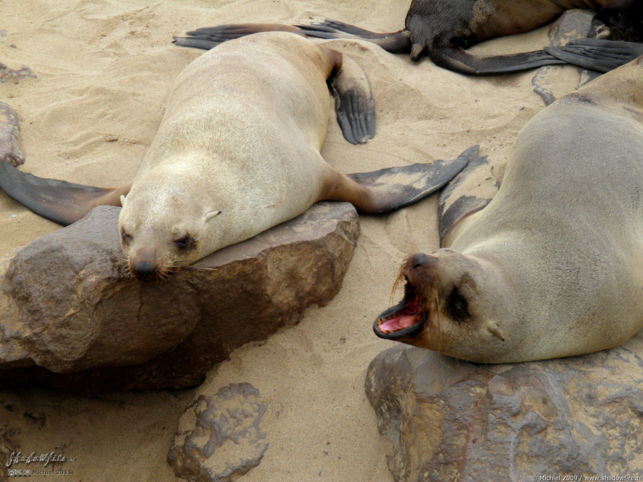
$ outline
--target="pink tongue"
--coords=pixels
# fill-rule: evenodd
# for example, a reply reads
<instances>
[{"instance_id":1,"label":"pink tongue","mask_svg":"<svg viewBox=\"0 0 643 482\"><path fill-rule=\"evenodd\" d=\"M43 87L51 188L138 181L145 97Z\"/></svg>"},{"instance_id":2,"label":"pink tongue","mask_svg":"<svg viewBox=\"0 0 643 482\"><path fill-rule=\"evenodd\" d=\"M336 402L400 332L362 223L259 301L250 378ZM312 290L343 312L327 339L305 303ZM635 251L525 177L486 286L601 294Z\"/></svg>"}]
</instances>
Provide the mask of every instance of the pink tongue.
<instances>
[{"instance_id":1,"label":"pink tongue","mask_svg":"<svg viewBox=\"0 0 643 482\"><path fill-rule=\"evenodd\" d=\"M415 325L416 316L400 316L400 317L389 320L379 325L378 327L381 332L386 333L400 330Z\"/></svg>"}]
</instances>

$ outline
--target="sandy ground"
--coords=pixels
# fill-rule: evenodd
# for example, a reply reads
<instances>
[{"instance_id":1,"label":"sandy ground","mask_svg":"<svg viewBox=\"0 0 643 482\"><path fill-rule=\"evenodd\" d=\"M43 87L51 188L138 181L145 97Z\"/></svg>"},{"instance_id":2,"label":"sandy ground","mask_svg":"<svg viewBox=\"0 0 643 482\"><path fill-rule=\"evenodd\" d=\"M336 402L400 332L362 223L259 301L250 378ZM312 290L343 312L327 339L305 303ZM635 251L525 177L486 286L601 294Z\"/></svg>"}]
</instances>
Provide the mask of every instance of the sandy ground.
<instances>
[{"instance_id":1,"label":"sandy ground","mask_svg":"<svg viewBox=\"0 0 643 482\"><path fill-rule=\"evenodd\" d=\"M336 18L374 30L391 31L401 28L409 0L219 0L180 0L152 2L128 0L38 1L0 2L0 61L15 69L27 64L38 77L0 85L0 98L20 112L27 162L23 169L37 175L102 186L118 185L130 180L154 134L174 78L200 51L172 47L171 36L196 27L245 21L306 22L313 18ZM341 291L327 307L309 309L300 325L283 330L264 343L247 345L236 351L230 360L213 369L201 389L215 390L230 383L249 382L259 390L267 406L263 427L271 444L260 466L247 475L246 480L304 480L361 481L390 480L385 458L392 448L377 432L376 419L362 388L369 360L392 343L377 339L371 332L372 319L392 302L391 288L401 261L410 253L437 248L436 215L438 200L434 197L389 216L361 218L362 235ZM351 146L343 139L333 115L323 153L327 160L344 172L366 171L388 166L453 158L470 146L477 143L500 172L520 127L544 106L531 87L533 72L499 77L470 78L438 68L427 60L415 65L403 56L394 56L366 43L334 41L333 46L354 58L369 74L377 108L378 135L365 146ZM35 389L0 393L0 453L16 446L24 453L63 451L68 459L63 480L175 481L165 458L180 416L195 391L119 394L79 398ZM0 194L0 257L40 236L58 228ZM526 51L546 43L545 28L528 34L489 42L475 50L487 52ZM555 67L550 74L551 88L559 95L576 87L578 75L573 67ZM51 480L52 475L30 480Z\"/></svg>"}]
</instances>

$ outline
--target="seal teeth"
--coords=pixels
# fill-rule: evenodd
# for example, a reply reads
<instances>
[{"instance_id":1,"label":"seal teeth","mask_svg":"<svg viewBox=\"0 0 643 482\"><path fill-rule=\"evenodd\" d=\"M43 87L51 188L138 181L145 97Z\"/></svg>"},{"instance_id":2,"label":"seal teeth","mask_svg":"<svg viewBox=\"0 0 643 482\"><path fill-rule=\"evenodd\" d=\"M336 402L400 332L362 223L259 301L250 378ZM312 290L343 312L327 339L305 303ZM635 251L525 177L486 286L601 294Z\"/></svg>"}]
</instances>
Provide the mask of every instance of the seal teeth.
<instances>
[{"instance_id":1,"label":"seal teeth","mask_svg":"<svg viewBox=\"0 0 643 482\"><path fill-rule=\"evenodd\" d=\"M382 313L376 320L374 328L377 336L404 336L409 331L421 331L423 325L427 318L424 314L424 304L421 296L417 292L406 276L403 276L406 282L404 290L404 297L401 302Z\"/></svg>"}]
</instances>

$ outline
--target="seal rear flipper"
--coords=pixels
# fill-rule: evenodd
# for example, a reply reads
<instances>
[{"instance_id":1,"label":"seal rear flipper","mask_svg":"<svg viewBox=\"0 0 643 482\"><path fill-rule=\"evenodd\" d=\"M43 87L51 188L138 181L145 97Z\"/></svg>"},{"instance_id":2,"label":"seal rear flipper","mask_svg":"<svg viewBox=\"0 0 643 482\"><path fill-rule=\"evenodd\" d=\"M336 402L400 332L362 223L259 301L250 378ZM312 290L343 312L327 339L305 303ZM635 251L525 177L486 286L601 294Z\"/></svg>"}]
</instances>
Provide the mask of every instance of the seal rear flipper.
<instances>
[{"instance_id":1,"label":"seal rear flipper","mask_svg":"<svg viewBox=\"0 0 643 482\"><path fill-rule=\"evenodd\" d=\"M404 29L396 32L384 33L377 33L338 21L326 19L322 22L307 25L303 24L295 25L308 37L324 39L359 39L368 41L376 44L385 50L392 53L406 53L410 52L411 46L409 30Z\"/></svg>"},{"instance_id":2,"label":"seal rear flipper","mask_svg":"<svg viewBox=\"0 0 643 482\"><path fill-rule=\"evenodd\" d=\"M459 48L447 47L438 47L430 50L429 56L436 65L461 73L471 75L491 75L522 71L547 65L565 64L566 62L552 55L544 50L514 54L483 57L474 56Z\"/></svg>"},{"instance_id":3,"label":"seal rear flipper","mask_svg":"<svg viewBox=\"0 0 643 482\"><path fill-rule=\"evenodd\" d=\"M469 157L469 164L453 178L441 192L439 198L438 214L440 246L444 248L448 243L448 238L456 224L466 217L484 208L491 200L498 189L498 183L492 172L487 160L487 156L478 156L479 146L475 145L465 151Z\"/></svg>"},{"instance_id":4,"label":"seal rear flipper","mask_svg":"<svg viewBox=\"0 0 643 482\"><path fill-rule=\"evenodd\" d=\"M230 40L260 32L279 31L289 32L301 35L305 35L299 27L279 24L257 24L250 23L246 24L227 24L214 27L206 27L186 32L187 37L174 37L172 43L178 46L196 48L207 50L211 49L224 42Z\"/></svg>"},{"instance_id":5,"label":"seal rear flipper","mask_svg":"<svg viewBox=\"0 0 643 482\"><path fill-rule=\"evenodd\" d=\"M620 41L604 39L589 38L570 41L566 46L546 47L547 52L565 62L584 68L600 72L607 72L633 60L643 54L643 43Z\"/></svg>"},{"instance_id":6,"label":"seal rear flipper","mask_svg":"<svg viewBox=\"0 0 643 482\"><path fill-rule=\"evenodd\" d=\"M337 119L345 139L352 144L365 143L375 135L376 127L374 101L368 80L364 72L358 64L343 54L341 67L329 77L328 82L330 90L335 100L335 107Z\"/></svg>"},{"instance_id":7,"label":"seal rear flipper","mask_svg":"<svg viewBox=\"0 0 643 482\"><path fill-rule=\"evenodd\" d=\"M34 212L52 221L62 225L68 225L82 218L94 207L100 205L113 205L120 206L120 195L125 194L129 191L129 186L118 188L107 189L70 183L65 181L41 178L20 171L7 162L0 162L0 189L4 190L9 196Z\"/></svg>"},{"instance_id":8,"label":"seal rear flipper","mask_svg":"<svg viewBox=\"0 0 643 482\"><path fill-rule=\"evenodd\" d=\"M477 159L477 149L469 148L455 159L447 162L439 160L432 163L420 163L407 166L387 168L372 172L351 174L348 177L367 190L368 195L356 202L351 200L357 209L366 213L381 214L393 211L412 204L436 192L452 179L472 160Z\"/></svg>"}]
</instances>

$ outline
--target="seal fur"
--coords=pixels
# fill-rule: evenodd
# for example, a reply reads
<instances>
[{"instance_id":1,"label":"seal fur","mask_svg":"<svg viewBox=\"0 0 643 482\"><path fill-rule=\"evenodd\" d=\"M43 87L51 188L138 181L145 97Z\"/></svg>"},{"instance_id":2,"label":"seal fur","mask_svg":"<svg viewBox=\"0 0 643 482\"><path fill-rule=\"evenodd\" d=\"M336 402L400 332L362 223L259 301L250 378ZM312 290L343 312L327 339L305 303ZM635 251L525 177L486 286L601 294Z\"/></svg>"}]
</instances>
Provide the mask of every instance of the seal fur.
<instances>
[{"instance_id":1,"label":"seal fur","mask_svg":"<svg viewBox=\"0 0 643 482\"><path fill-rule=\"evenodd\" d=\"M643 325L643 156L643 56L597 79L578 91L563 98L536 115L520 132L499 191L486 207L465 217L451 228L442 248L430 254L417 254L409 257L401 269L406 281L404 301L381 314L372 326L377 335L476 362L493 363L516 362L578 355L614 347L631 338Z\"/></svg>"}]
</instances>

